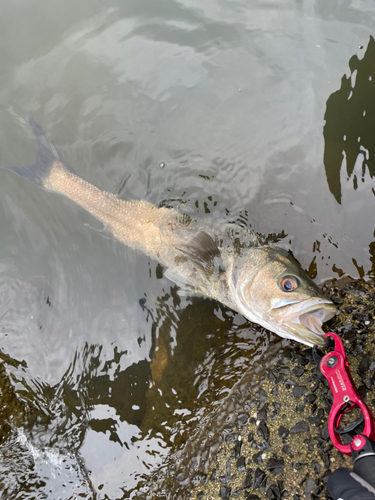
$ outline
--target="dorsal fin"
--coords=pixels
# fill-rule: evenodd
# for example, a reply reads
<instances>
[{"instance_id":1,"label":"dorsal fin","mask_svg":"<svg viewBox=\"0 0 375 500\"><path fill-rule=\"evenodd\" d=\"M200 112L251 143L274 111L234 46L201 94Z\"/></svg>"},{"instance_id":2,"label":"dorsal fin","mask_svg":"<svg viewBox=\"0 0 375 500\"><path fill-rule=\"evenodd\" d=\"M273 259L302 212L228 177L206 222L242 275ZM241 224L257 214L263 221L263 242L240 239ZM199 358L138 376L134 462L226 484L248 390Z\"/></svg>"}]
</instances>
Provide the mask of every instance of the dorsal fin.
<instances>
[{"instance_id":1,"label":"dorsal fin","mask_svg":"<svg viewBox=\"0 0 375 500\"><path fill-rule=\"evenodd\" d=\"M220 252L217 246L211 237L205 231L199 231L185 246L177 248L201 270L205 276L211 276L214 272L216 267L219 273L223 268Z\"/></svg>"}]
</instances>

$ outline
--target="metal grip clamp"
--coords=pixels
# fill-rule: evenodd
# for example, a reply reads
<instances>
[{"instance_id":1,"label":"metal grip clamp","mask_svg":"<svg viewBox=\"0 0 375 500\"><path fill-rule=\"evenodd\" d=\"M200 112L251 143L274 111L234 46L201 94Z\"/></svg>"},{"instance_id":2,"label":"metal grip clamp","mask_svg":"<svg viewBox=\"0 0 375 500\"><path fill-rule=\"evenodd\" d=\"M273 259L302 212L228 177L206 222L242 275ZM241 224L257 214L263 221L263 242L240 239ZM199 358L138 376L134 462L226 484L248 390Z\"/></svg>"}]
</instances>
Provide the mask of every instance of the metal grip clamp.
<instances>
[{"instance_id":1,"label":"metal grip clamp","mask_svg":"<svg viewBox=\"0 0 375 500\"><path fill-rule=\"evenodd\" d=\"M364 422L364 429L362 434L366 436L371 440L375 440L375 421L371 412L362 399L353 381L341 339L335 333L329 332L324 336L333 338L335 344L334 349L321 358L319 367L321 372L326 378L330 386L333 396L333 403L330 412L328 422L328 428L330 437L335 447L341 452L351 457L352 451L351 446L342 444L340 435L347 433L355 429L360 423ZM361 409L361 417L351 424L340 430L340 423L344 415L352 411L355 407Z\"/></svg>"}]
</instances>

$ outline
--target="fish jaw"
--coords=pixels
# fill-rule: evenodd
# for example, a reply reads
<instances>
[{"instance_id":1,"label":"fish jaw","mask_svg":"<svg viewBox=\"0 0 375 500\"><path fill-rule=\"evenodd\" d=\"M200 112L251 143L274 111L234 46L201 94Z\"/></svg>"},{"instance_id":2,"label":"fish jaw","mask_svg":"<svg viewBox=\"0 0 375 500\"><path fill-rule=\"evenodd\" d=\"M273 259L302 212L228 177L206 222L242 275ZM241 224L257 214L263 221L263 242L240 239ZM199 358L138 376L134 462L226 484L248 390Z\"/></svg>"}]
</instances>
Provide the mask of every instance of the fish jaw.
<instances>
[{"instance_id":1,"label":"fish jaw","mask_svg":"<svg viewBox=\"0 0 375 500\"><path fill-rule=\"evenodd\" d=\"M337 308L331 301L324 297L323 293L315 283L306 274L295 259L283 249L270 245L265 245L253 248L241 256L233 259L228 267L227 277L231 298L237 310L252 322L257 323L284 338L295 340L308 346L317 345L323 347L326 343L323 331L321 327L323 322L333 317L337 312ZM290 279L294 289L285 289L282 285L282 279Z\"/></svg>"},{"instance_id":2,"label":"fish jaw","mask_svg":"<svg viewBox=\"0 0 375 500\"><path fill-rule=\"evenodd\" d=\"M317 345L324 348L326 341L322 328L322 324L336 315L337 309L335 305L327 299L318 297L314 297L303 301L291 303L286 305L284 303L279 307L275 306L271 312L273 318L279 326L279 331L274 331L283 337L291 338L299 342L309 346Z\"/></svg>"},{"instance_id":3,"label":"fish jaw","mask_svg":"<svg viewBox=\"0 0 375 500\"><path fill-rule=\"evenodd\" d=\"M284 299L275 301L270 309L266 310L256 301L249 302L244 299L242 287L237 288L231 279L229 279L229 284L232 294L232 298L236 309L249 320L262 326L282 337L310 346L316 345L323 348L326 344L324 333L321 327L323 322L327 321L337 314L337 308L331 301L323 297L314 297L302 300L292 300Z\"/></svg>"}]
</instances>

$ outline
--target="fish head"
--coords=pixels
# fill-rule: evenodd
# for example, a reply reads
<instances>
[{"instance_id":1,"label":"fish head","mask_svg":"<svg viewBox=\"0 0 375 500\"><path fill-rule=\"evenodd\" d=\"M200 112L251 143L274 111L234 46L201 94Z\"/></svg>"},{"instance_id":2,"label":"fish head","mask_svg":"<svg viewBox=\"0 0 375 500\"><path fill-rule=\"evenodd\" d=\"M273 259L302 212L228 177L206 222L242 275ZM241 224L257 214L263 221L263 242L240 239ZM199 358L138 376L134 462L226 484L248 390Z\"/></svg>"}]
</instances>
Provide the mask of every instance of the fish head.
<instances>
[{"instance_id":1,"label":"fish head","mask_svg":"<svg viewBox=\"0 0 375 500\"><path fill-rule=\"evenodd\" d=\"M337 312L336 306L325 297L317 285L310 279L297 262L289 253L278 247L271 245L266 245L249 249L248 255L234 258L230 271L229 281L232 297L239 311L248 319L265 327L282 337L292 339L310 346L315 345L322 347L327 343L322 328L322 323L332 318Z\"/></svg>"}]
</instances>

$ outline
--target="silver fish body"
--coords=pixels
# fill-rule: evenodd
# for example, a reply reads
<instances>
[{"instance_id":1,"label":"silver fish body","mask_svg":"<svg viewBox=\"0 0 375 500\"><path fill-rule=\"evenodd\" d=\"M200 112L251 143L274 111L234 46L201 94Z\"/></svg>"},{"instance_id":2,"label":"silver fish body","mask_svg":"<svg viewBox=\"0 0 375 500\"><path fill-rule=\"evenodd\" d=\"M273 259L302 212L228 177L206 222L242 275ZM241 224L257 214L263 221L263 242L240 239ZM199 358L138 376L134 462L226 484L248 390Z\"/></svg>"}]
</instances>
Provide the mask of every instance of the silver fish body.
<instances>
[{"instance_id":1,"label":"silver fish body","mask_svg":"<svg viewBox=\"0 0 375 500\"><path fill-rule=\"evenodd\" d=\"M308 345L325 345L321 324L335 315L337 309L332 302L325 298L321 291L305 273L291 255L282 249L266 243L260 236L235 224L201 224L174 209L158 208L145 201L125 201L112 194L104 192L79 177L67 166L49 138L32 119L27 119L38 142L39 158L29 167L6 167L10 170L28 179L48 191L64 195L86 209L104 223L103 234L111 237L134 249L140 250L162 264L166 269L165 275L180 286L182 294L199 293L210 297L241 313L251 321L259 324L283 337L293 339Z\"/></svg>"}]
</instances>

